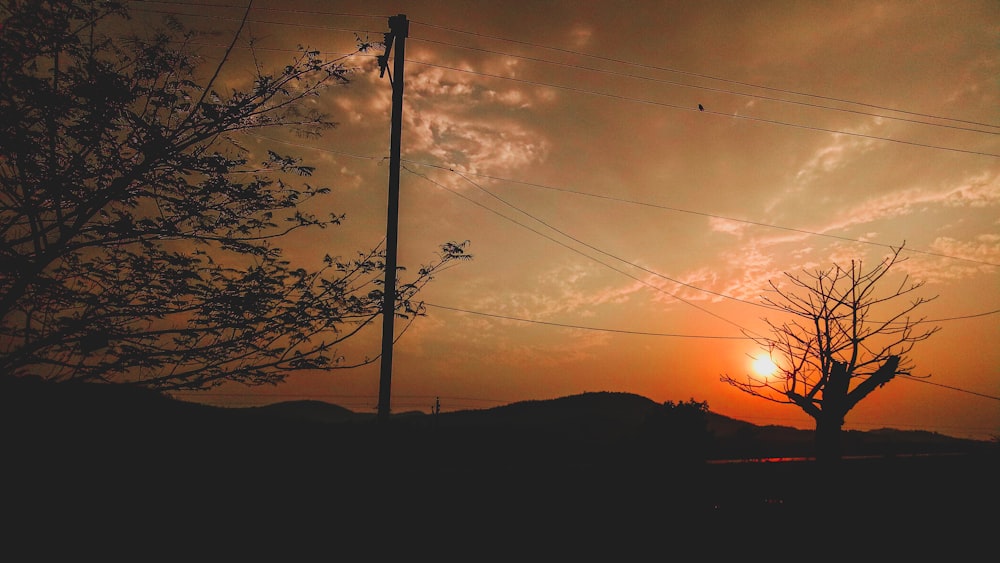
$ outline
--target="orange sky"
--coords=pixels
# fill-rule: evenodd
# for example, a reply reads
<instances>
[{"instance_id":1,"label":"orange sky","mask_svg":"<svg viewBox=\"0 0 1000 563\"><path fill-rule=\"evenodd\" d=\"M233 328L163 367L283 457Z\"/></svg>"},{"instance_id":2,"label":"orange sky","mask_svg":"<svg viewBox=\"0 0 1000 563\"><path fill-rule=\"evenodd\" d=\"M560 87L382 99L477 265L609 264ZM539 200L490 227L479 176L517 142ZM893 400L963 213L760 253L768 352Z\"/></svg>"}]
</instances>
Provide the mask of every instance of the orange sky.
<instances>
[{"instance_id":1,"label":"orange sky","mask_svg":"<svg viewBox=\"0 0 1000 563\"><path fill-rule=\"evenodd\" d=\"M906 244L908 259L898 270L926 283L919 295L938 298L917 312L939 322L940 331L911 353L921 380L895 380L872 394L847 416L847 429L919 429L986 439L1000 434L1000 338L1000 8L998 2L531 2L256 0L247 30L264 62L282 66L299 43L331 55L355 50L355 33L378 42L392 14L405 14L410 21L404 84L399 262L413 269L431 260L441 242L469 240L474 260L443 272L422 294L430 313L412 326L393 348L392 411L428 410L438 397L445 412L596 391L624 391L661 401L706 400L713 411L751 422L812 428L812 421L796 407L753 399L718 379L747 372L755 348L740 332L765 330L757 302L769 278L857 259L874 265L892 245ZM318 168L313 181L333 187L319 212L347 213L343 226L284 243L292 258L311 265L327 253L347 256L379 243L385 233L391 88L370 57L352 57L353 81L316 100L341 124L319 139L297 139L273 130L249 141L300 156ZM356 370L294 376L276 388L229 387L196 396L213 404L251 404L310 397L373 413L378 401L379 364ZM130 2L137 24L171 10L192 27L219 31L218 45L237 27L243 1ZM355 356L379 354L380 328L376 326L346 351ZM237 61L227 71L234 84L250 75ZM220 48L205 46L206 59L219 56Z\"/></svg>"}]
</instances>

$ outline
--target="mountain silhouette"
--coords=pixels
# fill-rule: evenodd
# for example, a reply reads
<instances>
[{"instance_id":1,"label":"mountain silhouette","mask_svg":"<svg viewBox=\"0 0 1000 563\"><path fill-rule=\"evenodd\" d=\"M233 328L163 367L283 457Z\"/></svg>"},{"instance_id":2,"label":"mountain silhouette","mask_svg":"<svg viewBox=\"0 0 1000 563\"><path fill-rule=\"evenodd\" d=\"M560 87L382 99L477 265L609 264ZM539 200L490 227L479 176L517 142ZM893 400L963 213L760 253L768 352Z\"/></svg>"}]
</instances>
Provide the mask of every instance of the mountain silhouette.
<instances>
[{"instance_id":1,"label":"mountain silhouette","mask_svg":"<svg viewBox=\"0 0 1000 563\"><path fill-rule=\"evenodd\" d=\"M286 401L258 407L224 408L178 400L147 389L114 385L66 382L54 384L34 378L0 377L0 405L10 427L33 429L33 435L51 433L54 440L138 440L147 435L180 444L189 439L193 445L213 437L227 436L232 442L262 443L271 438L285 447L310 439L323 440L326 434L343 439L357 431L359 441L376 423L375 413L359 413L331 403L316 400ZM437 413L407 412L392 415L392 425L412 438L419 432L427 434L432 427L439 437L451 433L472 440L491 438L530 442L560 440L580 446L620 444L635 436L651 413L662 407L659 403L639 395L621 392L589 392L552 399L522 401L490 408ZM811 455L813 431L775 425L757 425L707 411L707 428L716 446L710 458L802 457ZM924 431L904 431L885 428L871 431L845 431L845 455L884 455L968 452L994 446L989 442L961 439Z\"/></svg>"},{"instance_id":2,"label":"mountain silhouette","mask_svg":"<svg viewBox=\"0 0 1000 563\"><path fill-rule=\"evenodd\" d=\"M374 413L359 413L321 401L291 401L259 407L220 408L176 400L148 390L96 384L49 384L38 380L0 377L0 415L5 511L16 516L7 537L20 537L34 531L104 534L147 534L152 545L176 528L194 539L224 529L256 530L270 534L285 528L296 539L307 529L342 546L355 539L369 547L391 530L394 542L425 542L430 538L447 538L447 545L548 547L552 554L573 550L585 557L594 541L618 550L653 541L687 542L704 530L743 530L749 521L806 535L808 523L850 512L851 526L877 525L881 531L915 521L936 531L960 525L964 535L986 520L971 516L996 507L1000 458L994 443L960 440L931 433L887 430L848 433L849 452L858 454L832 477L807 461L772 463L717 463L713 461L809 456L812 432L780 426L758 426L708 411L706 429L711 438L705 462L679 454L686 442L645 432L648 416L664 406L634 393L598 392L437 414L409 412L392 415L389 426L379 427Z\"/></svg>"},{"instance_id":3,"label":"mountain silhouette","mask_svg":"<svg viewBox=\"0 0 1000 563\"><path fill-rule=\"evenodd\" d=\"M662 405L641 395L622 392L587 392L553 399L521 401L491 408L462 410L433 414L410 412L393 415L395 423L401 426L425 427L433 425L440 430L475 429L484 432L535 433L545 435L557 435L569 440L609 443L635 434L649 415ZM778 425L758 425L709 411L707 415L707 426L718 445L717 458L799 457L810 456L813 443L813 431ZM844 431L846 455L889 455L965 451L989 447L988 442L957 438L925 431L908 431L885 428L869 431ZM308 400L283 402L237 410L301 422L365 424L375 422L375 414L354 412L337 405L321 401Z\"/></svg>"}]
</instances>

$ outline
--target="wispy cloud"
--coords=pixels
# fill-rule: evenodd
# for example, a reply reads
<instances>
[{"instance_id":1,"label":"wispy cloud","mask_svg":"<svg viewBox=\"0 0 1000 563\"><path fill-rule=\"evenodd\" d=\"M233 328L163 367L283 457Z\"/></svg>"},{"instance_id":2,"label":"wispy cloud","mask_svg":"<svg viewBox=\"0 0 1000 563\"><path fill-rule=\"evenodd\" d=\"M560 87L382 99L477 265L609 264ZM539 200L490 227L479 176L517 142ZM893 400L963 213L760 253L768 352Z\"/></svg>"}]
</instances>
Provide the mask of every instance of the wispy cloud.
<instances>
[{"instance_id":1,"label":"wispy cloud","mask_svg":"<svg viewBox=\"0 0 1000 563\"><path fill-rule=\"evenodd\" d=\"M980 208L1000 204L1000 174L983 172L937 188L914 187L883 194L869 198L839 213L838 219L824 226L821 232L836 232L857 225L869 224L876 221L908 215L929 206L958 207L973 207Z\"/></svg>"},{"instance_id":2,"label":"wispy cloud","mask_svg":"<svg viewBox=\"0 0 1000 563\"><path fill-rule=\"evenodd\" d=\"M836 134L831 137L830 142L817 148L801 165L794 175L794 183L789 191L799 191L805 189L819 177L833 172L846 166L854 160L875 147L877 142L873 139L848 135ZM861 126L853 128L850 133L871 134L883 121L879 118L874 118Z\"/></svg>"}]
</instances>

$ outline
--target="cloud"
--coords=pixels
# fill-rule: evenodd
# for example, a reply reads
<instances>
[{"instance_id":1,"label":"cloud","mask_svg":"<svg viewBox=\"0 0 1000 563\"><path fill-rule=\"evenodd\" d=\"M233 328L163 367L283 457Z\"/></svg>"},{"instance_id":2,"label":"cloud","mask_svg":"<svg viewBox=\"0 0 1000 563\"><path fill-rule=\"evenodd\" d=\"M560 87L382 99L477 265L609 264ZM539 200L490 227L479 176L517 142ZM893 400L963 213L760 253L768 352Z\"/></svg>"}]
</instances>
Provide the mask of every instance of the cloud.
<instances>
[{"instance_id":1,"label":"cloud","mask_svg":"<svg viewBox=\"0 0 1000 563\"><path fill-rule=\"evenodd\" d=\"M410 103L419 104L423 99L438 107L447 106L450 111L477 115L492 110L497 111L507 108L530 108L540 103L550 104L553 100L550 89L526 88L515 82L487 78L482 75L490 75L517 78L521 70L520 61L509 57L489 57L473 63L466 61L454 63L442 62L440 66L432 66L428 61L428 66L418 67L407 75L405 96ZM434 58L428 54L429 60Z\"/></svg>"},{"instance_id":2,"label":"cloud","mask_svg":"<svg viewBox=\"0 0 1000 563\"><path fill-rule=\"evenodd\" d=\"M953 208L969 207L982 208L1000 204L1000 174L983 172L937 188L916 187L895 191L870 198L840 213L840 218L824 226L819 232L830 232L843 230L853 226L909 215L930 206L939 206Z\"/></svg>"},{"instance_id":3,"label":"cloud","mask_svg":"<svg viewBox=\"0 0 1000 563\"><path fill-rule=\"evenodd\" d=\"M728 274L719 293L735 298L753 302L757 302L761 291L768 287L769 281L779 279L782 275L785 268L785 264L779 264L774 253L767 251L767 244L759 240L738 249L734 252L729 253L724 257L726 261Z\"/></svg>"},{"instance_id":4,"label":"cloud","mask_svg":"<svg viewBox=\"0 0 1000 563\"><path fill-rule=\"evenodd\" d=\"M522 90L514 89L498 92L491 89L486 95L501 105L524 109L531 106L531 97Z\"/></svg>"},{"instance_id":5,"label":"cloud","mask_svg":"<svg viewBox=\"0 0 1000 563\"><path fill-rule=\"evenodd\" d=\"M944 100L951 105L961 103L967 104L980 102L984 105L995 105L997 96L995 85L996 77L1000 71L1000 61L994 56L986 54L971 60L961 74L959 79L951 83L951 91L944 96Z\"/></svg>"},{"instance_id":6,"label":"cloud","mask_svg":"<svg viewBox=\"0 0 1000 563\"><path fill-rule=\"evenodd\" d=\"M953 258L945 259L937 256L923 255L910 255L903 268L912 275L928 283L944 284L972 278L981 275L996 275L998 268L994 264L1000 264L1000 234L990 233L979 235L970 240L962 241L947 237L938 237L931 245L931 252Z\"/></svg>"},{"instance_id":7,"label":"cloud","mask_svg":"<svg viewBox=\"0 0 1000 563\"><path fill-rule=\"evenodd\" d=\"M405 93L410 96L417 96L423 98L441 96L446 98L452 96L468 97L479 88L468 81L462 81L455 78L455 71L439 68L431 68L415 72L407 76Z\"/></svg>"},{"instance_id":8,"label":"cloud","mask_svg":"<svg viewBox=\"0 0 1000 563\"><path fill-rule=\"evenodd\" d=\"M579 49L589 45L593 36L593 29L587 26L580 24L578 24L571 29L570 33L571 43L575 49Z\"/></svg>"},{"instance_id":9,"label":"cloud","mask_svg":"<svg viewBox=\"0 0 1000 563\"><path fill-rule=\"evenodd\" d=\"M516 86L499 88L476 74L462 74L445 68L422 68L408 75L403 117L406 122L406 150L409 158L419 158L421 154L432 156L437 164L465 172L503 174L546 159L551 144L538 126L532 108L541 100L548 103L537 91ZM508 59L489 59L504 69L496 73L510 75L518 66ZM455 68L473 67L467 64L458 64Z\"/></svg>"},{"instance_id":10,"label":"cloud","mask_svg":"<svg viewBox=\"0 0 1000 563\"><path fill-rule=\"evenodd\" d=\"M543 136L519 123L509 120L486 120L466 117L445 111L432 110L416 113L408 119L407 140L408 156L412 158L422 153L432 156L440 165L472 173L504 173L544 159L549 150L549 143Z\"/></svg>"},{"instance_id":11,"label":"cloud","mask_svg":"<svg viewBox=\"0 0 1000 563\"><path fill-rule=\"evenodd\" d=\"M534 319L547 320L563 315L586 317L593 317L597 308L607 304L620 304L628 300L629 296L639 290L636 284L607 284L606 279L607 269L599 264L581 264L577 263L559 266L543 272L539 275L529 291L508 294L519 308L516 312L517 316L527 316ZM614 279L618 280L618 275L614 273Z\"/></svg>"},{"instance_id":12,"label":"cloud","mask_svg":"<svg viewBox=\"0 0 1000 563\"><path fill-rule=\"evenodd\" d=\"M805 160L794 176L796 184L792 191L797 191L803 188L821 176L835 171L848 165L849 162L874 148L877 140L848 135L834 134L831 141L827 144L815 150L811 156ZM851 133L868 134L884 121L879 118L875 118L858 128Z\"/></svg>"},{"instance_id":13,"label":"cloud","mask_svg":"<svg viewBox=\"0 0 1000 563\"><path fill-rule=\"evenodd\" d=\"M933 242L931 248L935 252L959 258L995 263L1000 263L1000 234L991 233L978 235L973 241L960 241L946 237L940 237Z\"/></svg>"},{"instance_id":14,"label":"cloud","mask_svg":"<svg viewBox=\"0 0 1000 563\"><path fill-rule=\"evenodd\" d=\"M716 232L730 234L740 238L746 230L751 225L747 223L716 217L709 217L709 227L711 231Z\"/></svg>"},{"instance_id":15,"label":"cloud","mask_svg":"<svg viewBox=\"0 0 1000 563\"><path fill-rule=\"evenodd\" d=\"M1000 203L1000 174L984 172L981 174L968 178L944 191L941 198L944 204L951 207L988 207Z\"/></svg>"},{"instance_id":16,"label":"cloud","mask_svg":"<svg viewBox=\"0 0 1000 563\"><path fill-rule=\"evenodd\" d=\"M886 253L888 249L863 242L880 243L886 237L897 236L901 224L889 222L901 218L924 216L931 211L947 212L958 209L986 209L1000 204L1000 174L991 171L978 171L935 184L914 184L886 193L869 190L867 196L844 208L831 207L816 226L803 225L802 231L764 232L750 224L719 218L709 218L708 225L712 233L731 234L736 245L721 255L720 266L686 272L683 279L691 285L741 299L750 299L766 287L769 280L780 279L783 273L850 262L873 252ZM997 236L958 231L960 224L949 229L946 224L921 228L921 235L929 238L920 248L937 254L991 263L1000 263ZM909 270L922 279L953 280L967 278L990 270L991 266L969 262L962 264L950 259L925 256L908 264ZM841 139L814 153L807 168L813 172L821 168L842 166L852 151L848 145L857 145L853 141ZM685 288L678 295L688 300L721 299ZM810 233L829 234L857 240L817 239ZM942 235L932 241L931 229ZM914 237L916 232L909 237L901 236L895 243ZM942 236L947 228L950 236Z\"/></svg>"},{"instance_id":17,"label":"cloud","mask_svg":"<svg viewBox=\"0 0 1000 563\"><path fill-rule=\"evenodd\" d=\"M356 99L346 96L334 96L333 103L337 110L336 115L339 120L346 121L353 124L357 124L369 119L368 112L371 108L364 108Z\"/></svg>"}]
</instances>

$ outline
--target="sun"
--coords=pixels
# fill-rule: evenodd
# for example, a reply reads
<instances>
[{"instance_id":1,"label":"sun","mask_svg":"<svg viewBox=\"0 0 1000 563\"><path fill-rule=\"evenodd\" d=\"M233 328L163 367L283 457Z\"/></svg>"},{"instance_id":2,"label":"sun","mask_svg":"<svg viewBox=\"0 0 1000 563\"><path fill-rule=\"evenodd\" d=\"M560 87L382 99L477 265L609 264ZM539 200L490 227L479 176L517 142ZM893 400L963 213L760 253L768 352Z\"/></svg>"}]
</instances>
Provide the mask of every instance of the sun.
<instances>
[{"instance_id":1,"label":"sun","mask_svg":"<svg viewBox=\"0 0 1000 563\"><path fill-rule=\"evenodd\" d=\"M761 376L767 377L772 375L776 372L778 368L770 358L766 356L761 356L752 360L752 368L754 372Z\"/></svg>"}]
</instances>

